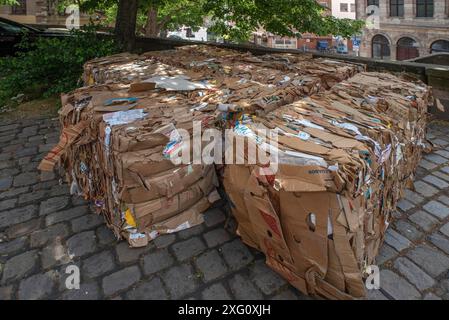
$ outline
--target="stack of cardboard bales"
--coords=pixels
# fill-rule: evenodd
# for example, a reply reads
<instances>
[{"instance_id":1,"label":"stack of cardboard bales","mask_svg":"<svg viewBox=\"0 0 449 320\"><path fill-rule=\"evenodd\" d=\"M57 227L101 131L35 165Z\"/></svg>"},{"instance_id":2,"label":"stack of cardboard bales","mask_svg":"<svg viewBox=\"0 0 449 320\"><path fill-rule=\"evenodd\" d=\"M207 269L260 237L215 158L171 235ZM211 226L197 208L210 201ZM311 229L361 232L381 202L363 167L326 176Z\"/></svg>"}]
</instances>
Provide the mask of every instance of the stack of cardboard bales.
<instances>
[{"instance_id":1,"label":"stack of cardboard bales","mask_svg":"<svg viewBox=\"0 0 449 320\"><path fill-rule=\"evenodd\" d=\"M227 164L223 183L232 203L240 234L244 242L264 252L270 266L303 292L328 298L345 299L364 296L362 273L374 260L393 211L404 187L411 182L424 144L427 105L430 98L429 90L424 85L385 74L365 73L360 65L296 55L278 54L259 56L206 46L189 46L170 51L152 52L141 55L121 54L91 61L85 65L84 80L86 86L63 96L60 117L62 132L59 143L40 164L41 170L51 170L58 164L67 177L72 192L90 200L118 237L126 238L132 246L143 246L160 234L179 231L203 222L202 214L219 196L216 190L218 184L214 164L174 163L169 157L187 145L188 154L192 152L193 144L190 140L194 121L201 123L201 129L231 127L234 135L249 138L245 151L236 157L247 157L250 146L277 154L277 170L265 164ZM268 149L262 131L269 128L278 135L278 146ZM181 128L191 134L187 138L180 135Z\"/></svg>"},{"instance_id":2,"label":"stack of cardboard bales","mask_svg":"<svg viewBox=\"0 0 449 320\"><path fill-rule=\"evenodd\" d=\"M264 252L267 264L304 293L332 299L349 299L366 295L362 275L374 261L393 211L406 185L410 186L424 147L427 110L431 98L429 89L423 84L382 73L361 73L332 87L329 91L281 107L263 117L237 124L234 129L234 137L244 136L247 141L246 149L240 156L245 158L247 164L226 166L224 185L232 203L234 215L238 222L238 232L245 243ZM277 167L264 163L252 164L248 162L250 146L277 154ZM271 148L266 147L270 137L263 134L266 128L278 133L278 145ZM233 149L234 156L239 156Z\"/></svg>"}]
</instances>

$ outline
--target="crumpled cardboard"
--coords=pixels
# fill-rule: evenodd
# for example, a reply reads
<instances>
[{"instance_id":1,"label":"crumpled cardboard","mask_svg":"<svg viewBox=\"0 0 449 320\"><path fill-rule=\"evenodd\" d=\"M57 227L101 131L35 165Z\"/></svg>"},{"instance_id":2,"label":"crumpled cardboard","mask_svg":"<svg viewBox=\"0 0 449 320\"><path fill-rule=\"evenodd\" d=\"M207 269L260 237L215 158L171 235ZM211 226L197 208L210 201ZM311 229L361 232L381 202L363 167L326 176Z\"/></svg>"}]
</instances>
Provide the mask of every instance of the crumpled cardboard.
<instances>
[{"instance_id":1,"label":"crumpled cardboard","mask_svg":"<svg viewBox=\"0 0 449 320\"><path fill-rule=\"evenodd\" d=\"M389 74L364 72L334 85L330 90L280 107L266 115L237 123L233 134L238 137L243 126L255 135L247 135L247 143L259 146L255 141L263 138L257 135L263 127L278 131L278 164L276 172L270 171L267 164L253 164L229 165L225 166L224 185L231 201L233 213L238 223L238 233L245 243L265 253L267 264L285 278L294 286L306 294L332 299L353 299L365 296L364 269L373 263L381 245L393 211L405 188L413 181L415 172L424 149L428 106L432 100L430 88L419 82L411 82Z\"/></svg>"}]
</instances>

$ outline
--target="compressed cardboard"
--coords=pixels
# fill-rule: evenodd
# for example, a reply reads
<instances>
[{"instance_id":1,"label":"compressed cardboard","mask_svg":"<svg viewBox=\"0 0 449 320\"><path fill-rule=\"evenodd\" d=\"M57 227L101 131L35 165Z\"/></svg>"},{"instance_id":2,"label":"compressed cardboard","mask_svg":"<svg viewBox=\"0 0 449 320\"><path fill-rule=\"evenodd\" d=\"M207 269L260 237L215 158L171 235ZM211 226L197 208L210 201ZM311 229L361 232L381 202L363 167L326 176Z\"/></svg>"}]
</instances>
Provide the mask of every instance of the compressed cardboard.
<instances>
[{"instance_id":1,"label":"compressed cardboard","mask_svg":"<svg viewBox=\"0 0 449 320\"><path fill-rule=\"evenodd\" d=\"M306 294L332 299L349 299L360 298L365 296L364 271L367 266L373 264L396 205L405 187L411 184L423 150L426 149L425 138L428 105L432 100L430 88L419 82L411 82L392 75L377 73L359 73L353 77L334 85L329 91L309 97L281 107L263 116L237 124L233 132L236 137L244 131L250 145L257 141L259 132L265 128L275 129L279 134L277 171L273 172L266 164L253 164L249 163L226 165L224 177L224 185L232 204L232 210L238 222L238 232L244 242L264 252L268 265L284 277L294 286Z\"/></svg>"}]
</instances>

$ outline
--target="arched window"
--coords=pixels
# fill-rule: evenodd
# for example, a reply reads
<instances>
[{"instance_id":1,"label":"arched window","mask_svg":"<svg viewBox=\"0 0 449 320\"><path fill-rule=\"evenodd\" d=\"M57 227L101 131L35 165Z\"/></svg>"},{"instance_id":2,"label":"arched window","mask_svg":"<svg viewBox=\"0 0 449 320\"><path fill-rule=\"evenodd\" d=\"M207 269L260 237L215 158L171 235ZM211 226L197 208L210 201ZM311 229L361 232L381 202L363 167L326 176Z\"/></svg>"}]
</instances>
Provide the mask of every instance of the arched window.
<instances>
[{"instance_id":1,"label":"arched window","mask_svg":"<svg viewBox=\"0 0 449 320\"><path fill-rule=\"evenodd\" d=\"M372 40L372 57L376 59L379 59L386 60L390 59L390 44L388 40L385 36L381 35L375 35Z\"/></svg>"},{"instance_id":2,"label":"arched window","mask_svg":"<svg viewBox=\"0 0 449 320\"><path fill-rule=\"evenodd\" d=\"M416 41L411 38L407 37L403 37L398 40L397 45L397 60L406 60L415 58L419 56L418 45Z\"/></svg>"},{"instance_id":3,"label":"arched window","mask_svg":"<svg viewBox=\"0 0 449 320\"><path fill-rule=\"evenodd\" d=\"M449 54L449 41L443 40L438 40L434 42L433 42L431 46L431 53L444 52L448 52Z\"/></svg>"},{"instance_id":4,"label":"arched window","mask_svg":"<svg viewBox=\"0 0 449 320\"><path fill-rule=\"evenodd\" d=\"M433 17L434 7L434 1L432 0L416 0L416 16L419 17Z\"/></svg>"}]
</instances>

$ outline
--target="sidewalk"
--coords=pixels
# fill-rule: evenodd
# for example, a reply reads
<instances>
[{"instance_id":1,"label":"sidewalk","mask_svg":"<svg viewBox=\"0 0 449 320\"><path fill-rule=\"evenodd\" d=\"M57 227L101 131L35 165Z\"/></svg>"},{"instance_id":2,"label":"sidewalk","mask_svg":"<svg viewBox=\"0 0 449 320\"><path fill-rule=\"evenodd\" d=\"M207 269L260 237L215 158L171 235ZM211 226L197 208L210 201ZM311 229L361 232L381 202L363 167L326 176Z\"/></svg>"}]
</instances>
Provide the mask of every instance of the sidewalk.
<instances>
[{"instance_id":1,"label":"sidewalk","mask_svg":"<svg viewBox=\"0 0 449 320\"><path fill-rule=\"evenodd\" d=\"M1 120L0 135L0 299L220 299L308 299L265 265L263 255L245 246L235 234L235 222L232 218L225 228L226 217L219 205L205 213L205 223L197 227L158 238L147 248L129 249L126 241L117 242L100 217L90 213L87 203L77 197L71 197L67 185L61 185L53 174L39 174L37 164L59 139L59 125L57 120L47 118L29 119L9 122ZM423 157L415 184L416 192L409 191L401 202L378 259L381 270L381 290L369 291L369 299L449 299L449 124L434 124L429 128L429 139L443 148ZM77 264L81 272L81 290L67 290L65 286L66 266Z\"/></svg>"}]
</instances>

